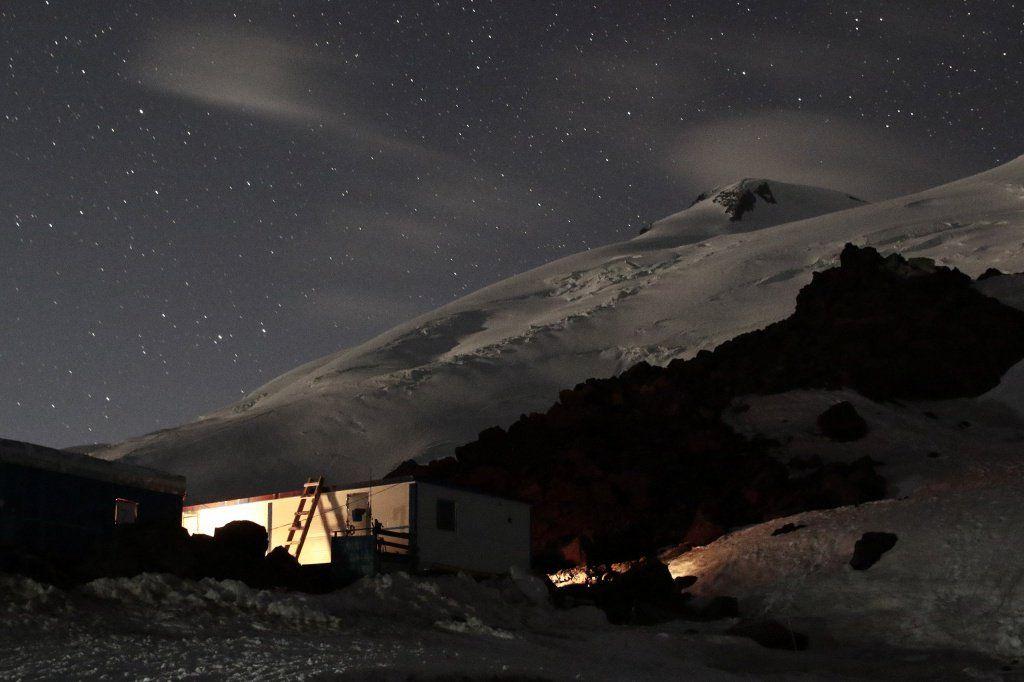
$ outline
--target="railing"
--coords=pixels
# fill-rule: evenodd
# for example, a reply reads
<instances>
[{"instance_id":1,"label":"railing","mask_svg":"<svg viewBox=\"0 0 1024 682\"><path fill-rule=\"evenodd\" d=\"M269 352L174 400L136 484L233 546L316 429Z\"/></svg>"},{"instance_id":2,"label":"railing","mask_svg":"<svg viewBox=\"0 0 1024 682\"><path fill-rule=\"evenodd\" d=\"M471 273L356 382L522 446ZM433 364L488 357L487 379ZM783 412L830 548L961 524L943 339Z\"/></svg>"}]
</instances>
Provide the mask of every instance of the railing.
<instances>
[{"instance_id":1,"label":"railing","mask_svg":"<svg viewBox=\"0 0 1024 682\"><path fill-rule=\"evenodd\" d=\"M375 529L376 545L377 552L383 554L409 554L411 541L409 532L401 532L379 528Z\"/></svg>"},{"instance_id":2,"label":"railing","mask_svg":"<svg viewBox=\"0 0 1024 682\"><path fill-rule=\"evenodd\" d=\"M350 527L343 529L331 531L331 536L354 537L360 537L373 536L375 549L378 554L410 554L411 536L408 526L403 526L385 529L376 523L373 527L361 528Z\"/></svg>"}]
</instances>

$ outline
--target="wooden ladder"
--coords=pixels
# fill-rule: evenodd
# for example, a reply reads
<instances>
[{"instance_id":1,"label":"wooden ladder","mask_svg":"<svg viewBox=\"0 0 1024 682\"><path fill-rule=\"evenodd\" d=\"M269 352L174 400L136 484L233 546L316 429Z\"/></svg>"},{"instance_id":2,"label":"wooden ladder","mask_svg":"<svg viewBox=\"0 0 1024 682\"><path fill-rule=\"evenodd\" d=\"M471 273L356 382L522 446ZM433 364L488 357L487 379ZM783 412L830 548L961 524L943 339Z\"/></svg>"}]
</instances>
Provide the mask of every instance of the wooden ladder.
<instances>
[{"instance_id":1,"label":"wooden ladder","mask_svg":"<svg viewBox=\"0 0 1024 682\"><path fill-rule=\"evenodd\" d=\"M289 553L298 559L302 550L309 530L318 507L323 485L324 477L321 476L315 479L311 478L306 482L297 508L284 545Z\"/></svg>"}]
</instances>

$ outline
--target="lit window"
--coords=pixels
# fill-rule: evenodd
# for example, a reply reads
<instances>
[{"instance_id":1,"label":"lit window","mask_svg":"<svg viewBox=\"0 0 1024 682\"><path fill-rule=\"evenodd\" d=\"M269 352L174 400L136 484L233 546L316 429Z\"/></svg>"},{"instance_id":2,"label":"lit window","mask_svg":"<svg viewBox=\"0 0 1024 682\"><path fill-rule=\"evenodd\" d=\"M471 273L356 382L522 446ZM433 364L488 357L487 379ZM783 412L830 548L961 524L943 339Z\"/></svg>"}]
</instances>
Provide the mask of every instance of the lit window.
<instances>
[{"instance_id":1,"label":"lit window","mask_svg":"<svg viewBox=\"0 0 1024 682\"><path fill-rule=\"evenodd\" d=\"M139 505L137 502L121 498L117 498L115 502L114 519L115 525L133 524L137 522Z\"/></svg>"},{"instance_id":2,"label":"lit window","mask_svg":"<svg viewBox=\"0 0 1024 682\"><path fill-rule=\"evenodd\" d=\"M456 506L454 500L438 499L436 506L436 517L437 529L448 531L456 531Z\"/></svg>"}]
</instances>

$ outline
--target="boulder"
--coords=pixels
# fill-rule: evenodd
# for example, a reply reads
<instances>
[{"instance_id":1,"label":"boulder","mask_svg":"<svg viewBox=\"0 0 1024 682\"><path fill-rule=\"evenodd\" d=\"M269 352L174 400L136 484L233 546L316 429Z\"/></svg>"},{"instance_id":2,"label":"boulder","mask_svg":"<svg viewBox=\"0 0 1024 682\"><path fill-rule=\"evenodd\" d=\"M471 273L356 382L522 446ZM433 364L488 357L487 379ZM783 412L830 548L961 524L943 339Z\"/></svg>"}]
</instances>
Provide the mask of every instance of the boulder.
<instances>
[{"instance_id":1,"label":"boulder","mask_svg":"<svg viewBox=\"0 0 1024 682\"><path fill-rule=\"evenodd\" d=\"M897 541L897 535L887 532L866 532L855 544L854 551L849 563L853 570L865 571L878 562L882 555L892 549Z\"/></svg>"},{"instance_id":2,"label":"boulder","mask_svg":"<svg viewBox=\"0 0 1024 682\"><path fill-rule=\"evenodd\" d=\"M298 560L283 546L277 546L262 559L262 577L267 586L282 586L294 589L303 589L304 583L304 577Z\"/></svg>"},{"instance_id":3,"label":"boulder","mask_svg":"<svg viewBox=\"0 0 1024 682\"><path fill-rule=\"evenodd\" d=\"M817 417L817 426L824 435L835 441L852 441L860 439L868 433L868 426L866 422L849 401L843 401L831 406Z\"/></svg>"},{"instance_id":4,"label":"boulder","mask_svg":"<svg viewBox=\"0 0 1024 682\"><path fill-rule=\"evenodd\" d=\"M251 560L255 562L262 560L267 552L268 544L268 533L264 527L251 521L241 520L236 520L216 529L213 538L225 551Z\"/></svg>"},{"instance_id":5,"label":"boulder","mask_svg":"<svg viewBox=\"0 0 1024 682\"><path fill-rule=\"evenodd\" d=\"M584 573L573 584L557 589L556 602L564 606L592 603L605 612L610 622L618 624L651 624L665 622L681 616L685 613L686 601L674 581L667 567L654 557L644 557L639 560L599 566L591 566L574 571Z\"/></svg>"}]
</instances>

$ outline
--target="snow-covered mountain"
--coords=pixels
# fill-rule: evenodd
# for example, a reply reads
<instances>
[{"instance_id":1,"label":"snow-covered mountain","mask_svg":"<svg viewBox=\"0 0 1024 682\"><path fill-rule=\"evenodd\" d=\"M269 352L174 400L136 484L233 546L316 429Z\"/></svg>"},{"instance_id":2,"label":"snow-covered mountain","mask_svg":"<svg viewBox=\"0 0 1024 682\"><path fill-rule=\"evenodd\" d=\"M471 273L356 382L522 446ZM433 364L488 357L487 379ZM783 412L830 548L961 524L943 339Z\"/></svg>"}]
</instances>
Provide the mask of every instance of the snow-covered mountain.
<instances>
[{"instance_id":1,"label":"snow-covered mountain","mask_svg":"<svg viewBox=\"0 0 1024 682\"><path fill-rule=\"evenodd\" d=\"M313 361L266 384L238 403L189 424L127 441L97 453L187 475L192 500L234 496L293 486L308 474L323 473L335 481L379 477L403 459L442 457L489 425L509 423L522 412L546 408L562 389L591 376L611 375L642 360L659 365L786 317L811 272L831 266L846 242L933 259L975 275L991 267L1013 272L1024 270L1024 163L1023 157L996 169L910 196L870 205L838 192L765 180L748 180L702 195L691 207L659 222L634 239L571 256L495 284L395 328L359 346Z\"/></svg>"}]
</instances>

